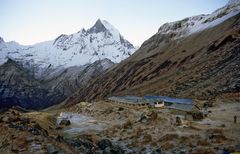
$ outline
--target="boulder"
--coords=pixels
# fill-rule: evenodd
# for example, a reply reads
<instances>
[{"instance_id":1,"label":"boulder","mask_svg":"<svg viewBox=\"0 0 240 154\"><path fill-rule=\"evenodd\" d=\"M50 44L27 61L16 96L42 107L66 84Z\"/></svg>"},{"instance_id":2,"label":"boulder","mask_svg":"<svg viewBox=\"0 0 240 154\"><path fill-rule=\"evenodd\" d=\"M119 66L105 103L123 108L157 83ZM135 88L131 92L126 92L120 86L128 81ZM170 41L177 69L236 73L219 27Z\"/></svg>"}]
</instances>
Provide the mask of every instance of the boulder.
<instances>
[{"instance_id":1,"label":"boulder","mask_svg":"<svg viewBox=\"0 0 240 154\"><path fill-rule=\"evenodd\" d=\"M89 149L93 149L95 147L93 143L87 140L80 140L80 142L85 148Z\"/></svg>"},{"instance_id":2,"label":"boulder","mask_svg":"<svg viewBox=\"0 0 240 154\"><path fill-rule=\"evenodd\" d=\"M181 118L177 116L176 119L176 124L177 126L181 126L182 124Z\"/></svg>"},{"instance_id":3,"label":"boulder","mask_svg":"<svg viewBox=\"0 0 240 154\"><path fill-rule=\"evenodd\" d=\"M56 147L51 144L47 144L46 148L47 152L47 154L58 154L58 149L57 151Z\"/></svg>"},{"instance_id":4,"label":"boulder","mask_svg":"<svg viewBox=\"0 0 240 154\"><path fill-rule=\"evenodd\" d=\"M62 130L64 128L59 126L54 129L58 130Z\"/></svg>"},{"instance_id":5,"label":"boulder","mask_svg":"<svg viewBox=\"0 0 240 154\"><path fill-rule=\"evenodd\" d=\"M111 149L112 148L108 147L104 149L102 153L103 154L111 154Z\"/></svg>"},{"instance_id":6,"label":"boulder","mask_svg":"<svg viewBox=\"0 0 240 154\"><path fill-rule=\"evenodd\" d=\"M107 139L103 139L99 141L98 144L97 144L100 149L103 150L108 147L111 147L112 145L111 141Z\"/></svg>"},{"instance_id":7,"label":"boulder","mask_svg":"<svg viewBox=\"0 0 240 154\"><path fill-rule=\"evenodd\" d=\"M144 123L147 122L147 116L144 114L143 113L137 121L140 122Z\"/></svg>"},{"instance_id":8,"label":"boulder","mask_svg":"<svg viewBox=\"0 0 240 154\"><path fill-rule=\"evenodd\" d=\"M67 126L71 125L71 124L70 120L64 119L60 121L59 125L62 125Z\"/></svg>"},{"instance_id":9,"label":"boulder","mask_svg":"<svg viewBox=\"0 0 240 154\"><path fill-rule=\"evenodd\" d=\"M11 122L10 121L9 117L5 116L1 118L1 121L5 123Z\"/></svg>"},{"instance_id":10,"label":"boulder","mask_svg":"<svg viewBox=\"0 0 240 154\"><path fill-rule=\"evenodd\" d=\"M124 154L125 152L121 147L113 145L113 146L105 148L102 153L105 154Z\"/></svg>"},{"instance_id":11,"label":"boulder","mask_svg":"<svg viewBox=\"0 0 240 154\"><path fill-rule=\"evenodd\" d=\"M41 135L41 131L35 128L30 128L29 131L31 133L34 135Z\"/></svg>"},{"instance_id":12,"label":"boulder","mask_svg":"<svg viewBox=\"0 0 240 154\"><path fill-rule=\"evenodd\" d=\"M122 126L123 129L131 129L133 124L130 120L127 120Z\"/></svg>"},{"instance_id":13,"label":"boulder","mask_svg":"<svg viewBox=\"0 0 240 154\"><path fill-rule=\"evenodd\" d=\"M179 153L180 154L187 154L186 150L182 149L181 149Z\"/></svg>"},{"instance_id":14,"label":"boulder","mask_svg":"<svg viewBox=\"0 0 240 154\"><path fill-rule=\"evenodd\" d=\"M192 113L193 120L202 120L204 117L203 113L199 112L197 113Z\"/></svg>"},{"instance_id":15,"label":"boulder","mask_svg":"<svg viewBox=\"0 0 240 154\"><path fill-rule=\"evenodd\" d=\"M63 137L64 136L57 135L55 138L56 141L60 142L64 142L65 141Z\"/></svg>"},{"instance_id":16,"label":"boulder","mask_svg":"<svg viewBox=\"0 0 240 154\"><path fill-rule=\"evenodd\" d=\"M162 152L161 148L157 148L156 151L155 149L153 153L156 154L162 154Z\"/></svg>"},{"instance_id":17,"label":"boulder","mask_svg":"<svg viewBox=\"0 0 240 154\"><path fill-rule=\"evenodd\" d=\"M82 142L79 141L79 140L65 139L64 138L64 142L69 145L74 147L78 147L78 148L82 146Z\"/></svg>"},{"instance_id":18,"label":"boulder","mask_svg":"<svg viewBox=\"0 0 240 154\"><path fill-rule=\"evenodd\" d=\"M87 106L88 104L88 102L81 102L76 105L81 108Z\"/></svg>"},{"instance_id":19,"label":"boulder","mask_svg":"<svg viewBox=\"0 0 240 154\"><path fill-rule=\"evenodd\" d=\"M118 110L119 111L123 111L125 109L123 107L119 107Z\"/></svg>"}]
</instances>

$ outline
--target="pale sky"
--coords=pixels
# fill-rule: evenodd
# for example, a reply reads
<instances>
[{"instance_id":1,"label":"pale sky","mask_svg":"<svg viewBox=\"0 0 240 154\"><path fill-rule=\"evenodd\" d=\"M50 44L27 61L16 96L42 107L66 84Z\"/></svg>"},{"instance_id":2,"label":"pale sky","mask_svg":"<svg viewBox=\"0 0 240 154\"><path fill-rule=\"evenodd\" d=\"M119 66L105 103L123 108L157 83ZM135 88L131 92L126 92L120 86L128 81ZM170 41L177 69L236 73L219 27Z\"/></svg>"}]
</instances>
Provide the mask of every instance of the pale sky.
<instances>
[{"instance_id":1,"label":"pale sky","mask_svg":"<svg viewBox=\"0 0 240 154\"><path fill-rule=\"evenodd\" d=\"M122 35L134 45L139 46L146 40L154 34L155 34L160 26L165 23L183 19L183 18L195 15L204 14L208 14L225 5L229 0L0 0L0 36L4 38L5 41L11 41L13 40L21 44L28 45L43 41L51 40L54 39L61 34L69 34L77 32L82 28L87 29L94 25L97 19L106 20L119 30Z\"/></svg>"}]
</instances>

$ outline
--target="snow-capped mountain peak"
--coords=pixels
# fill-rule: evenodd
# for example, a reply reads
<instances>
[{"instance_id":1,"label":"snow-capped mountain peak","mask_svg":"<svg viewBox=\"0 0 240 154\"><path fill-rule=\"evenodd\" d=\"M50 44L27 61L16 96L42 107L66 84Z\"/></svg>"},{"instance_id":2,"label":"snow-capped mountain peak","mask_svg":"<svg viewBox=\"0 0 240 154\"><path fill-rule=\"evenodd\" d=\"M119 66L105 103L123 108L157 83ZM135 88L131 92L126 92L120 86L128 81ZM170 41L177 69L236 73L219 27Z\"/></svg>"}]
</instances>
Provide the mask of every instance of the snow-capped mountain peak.
<instances>
[{"instance_id":1,"label":"snow-capped mountain peak","mask_svg":"<svg viewBox=\"0 0 240 154\"><path fill-rule=\"evenodd\" d=\"M106 21L98 19L92 27L86 30L84 28L77 32L69 35L63 34L53 40L44 42L38 43L32 46L25 46L14 43L8 42L0 44L0 64L5 62L8 56L9 57L17 61L20 61L28 65L32 65L37 66L43 68L50 66L55 68L58 67L63 67L78 66L83 65L107 58L113 62L117 63L121 61L131 55L135 50L134 46L122 36L116 28Z\"/></svg>"},{"instance_id":2,"label":"snow-capped mountain peak","mask_svg":"<svg viewBox=\"0 0 240 154\"><path fill-rule=\"evenodd\" d=\"M115 40L120 40L120 38L121 36L119 31L112 25L105 20L101 20L99 18L95 25L99 22L105 27L108 32L112 35Z\"/></svg>"},{"instance_id":3,"label":"snow-capped mountain peak","mask_svg":"<svg viewBox=\"0 0 240 154\"><path fill-rule=\"evenodd\" d=\"M98 19L94 25L90 28L86 30L84 28L79 31L79 32L74 34L68 35L63 34L56 38L53 44L56 45L57 48L61 48L65 50L68 48L72 47L72 45L68 46L67 44L77 43L82 37L85 37L91 35L104 35L105 38L111 38L117 42L122 42L124 46L125 43L126 45L126 41L127 40L123 41L124 40L123 36L121 36L120 32L113 26L111 24L104 20ZM134 47L127 43L129 48L134 48ZM91 37L90 39L90 43L91 42L94 37Z\"/></svg>"},{"instance_id":4,"label":"snow-capped mountain peak","mask_svg":"<svg viewBox=\"0 0 240 154\"><path fill-rule=\"evenodd\" d=\"M105 32L107 29L107 28L103 23L101 20L102 19L98 19L94 25L93 24L93 28L92 26L88 31L88 32L93 33Z\"/></svg>"},{"instance_id":5,"label":"snow-capped mountain peak","mask_svg":"<svg viewBox=\"0 0 240 154\"><path fill-rule=\"evenodd\" d=\"M210 14L204 15L200 15L187 18L184 19L179 21L167 23L161 26L158 31L158 34L168 35L171 39L177 39L179 38L188 36L194 33L199 32L204 30L215 26L219 24L233 16L239 13L240 13L240 0L230 0L225 6L217 10Z\"/></svg>"},{"instance_id":6,"label":"snow-capped mountain peak","mask_svg":"<svg viewBox=\"0 0 240 154\"><path fill-rule=\"evenodd\" d=\"M87 30L90 32L96 33L108 31L112 33L116 33L120 34L119 32L115 27L105 20L98 19L93 26L89 29Z\"/></svg>"}]
</instances>

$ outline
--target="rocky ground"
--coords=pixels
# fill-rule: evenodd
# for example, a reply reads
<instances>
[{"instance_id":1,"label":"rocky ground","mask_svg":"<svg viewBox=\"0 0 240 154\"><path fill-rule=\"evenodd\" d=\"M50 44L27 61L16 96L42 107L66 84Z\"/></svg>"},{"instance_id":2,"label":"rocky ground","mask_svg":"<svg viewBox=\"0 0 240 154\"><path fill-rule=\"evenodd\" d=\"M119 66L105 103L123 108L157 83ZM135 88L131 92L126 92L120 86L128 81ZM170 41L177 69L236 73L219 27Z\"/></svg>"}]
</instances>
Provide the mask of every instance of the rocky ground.
<instances>
[{"instance_id":1,"label":"rocky ground","mask_svg":"<svg viewBox=\"0 0 240 154\"><path fill-rule=\"evenodd\" d=\"M64 109L52 109L39 112L25 111L18 108L10 109L2 112L0 118L0 153L93 153L179 153L206 154L211 153L236 152L240 152L240 104L236 101L229 101L218 99L213 102L213 107L209 108L210 112L208 116L202 120L196 121L186 120L180 115L182 123L176 125L176 114L167 109L135 108L103 101L91 103L82 102L72 107ZM234 125L233 118L234 114L238 117L238 121Z\"/></svg>"}]
</instances>

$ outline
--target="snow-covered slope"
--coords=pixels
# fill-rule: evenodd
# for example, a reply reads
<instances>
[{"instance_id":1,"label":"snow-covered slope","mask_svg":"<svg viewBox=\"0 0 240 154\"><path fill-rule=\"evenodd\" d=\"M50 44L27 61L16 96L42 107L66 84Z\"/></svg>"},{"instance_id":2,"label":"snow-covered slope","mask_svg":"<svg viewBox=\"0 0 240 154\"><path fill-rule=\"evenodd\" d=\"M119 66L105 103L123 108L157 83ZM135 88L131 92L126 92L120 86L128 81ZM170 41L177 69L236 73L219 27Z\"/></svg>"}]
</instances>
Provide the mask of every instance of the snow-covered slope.
<instances>
[{"instance_id":1,"label":"snow-covered slope","mask_svg":"<svg viewBox=\"0 0 240 154\"><path fill-rule=\"evenodd\" d=\"M32 46L24 46L19 44L15 42L5 42L1 37L0 42L0 65L7 61L8 57L14 60L22 62L26 66L33 66L39 70L39 68L45 68L49 67L54 68L63 67L78 66L83 65L97 61L106 58L116 63L121 61L131 55L135 50L134 46L129 42L123 38L119 31L106 21L98 19L94 26L87 30L83 29L76 33L69 35L61 35L54 40L44 42L36 44Z\"/></svg>"},{"instance_id":2,"label":"snow-covered slope","mask_svg":"<svg viewBox=\"0 0 240 154\"><path fill-rule=\"evenodd\" d=\"M215 11L211 14L205 15L200 15L187 18L184 19L179 21L168 23L165 24L160 27L158 31L158 34L165 34L169 35L172 39L177 39L179 38L188 36L194 33L199 32L204 30L215 26L219 24L233 16L239 13L240 13L240 0L230 0L227 4L227 5Z\"/></svg>"},{"instance_id":3,"label":"snow-covered slope","mask_svg":"<svg viewBox=\"0 0 240 154\"><path fill-rule=\"evenodd\" d=\"M226 5L235 5L240 3L240 1L238 0L229 0L228 4Z\"/></svg>"}]
</instances>

